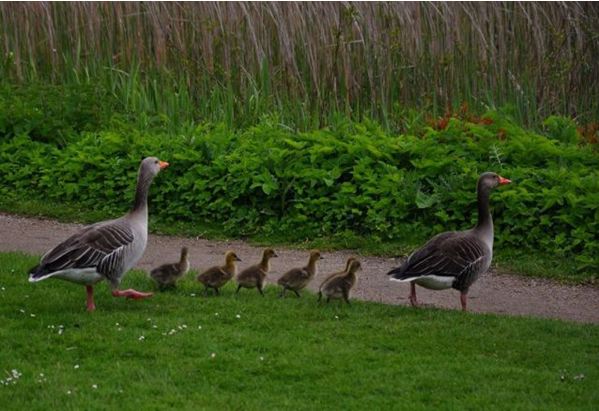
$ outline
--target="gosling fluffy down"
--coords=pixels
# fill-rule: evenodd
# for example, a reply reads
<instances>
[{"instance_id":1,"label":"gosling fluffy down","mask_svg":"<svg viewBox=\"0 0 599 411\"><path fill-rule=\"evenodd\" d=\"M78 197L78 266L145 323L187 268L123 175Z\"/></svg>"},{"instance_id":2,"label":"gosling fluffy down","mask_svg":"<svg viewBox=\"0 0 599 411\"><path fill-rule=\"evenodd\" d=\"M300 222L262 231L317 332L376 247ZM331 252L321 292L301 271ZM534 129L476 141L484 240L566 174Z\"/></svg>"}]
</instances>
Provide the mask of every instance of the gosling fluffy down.
<instances>
[{"instance_id":1,"label":"gosling fluffy down","mask_svg":"<svg viewBox=\"0 0 599 411\"><path fill-rule=\"evenodd\" d=\"M220 293L219 289L234 277L237 272L236 262L241 261L234 251L227 251L225 255L225 265L221 266L213 266L197 276L197 280L203 284L205 288L205 293L207 294L209 289L213 289L218 296Z\"/></svg>"},{"instance_id":2,"label":"gosling fluffy down","mask_svg":"<svg viewBox=\"0 0 599 411\"><path fill-rule=\"evenodd\" d=\"M324 285L322 292L326 297L327 304L331 298L336 299L343 298L347 304L350 304L349 299L350 292L356 283L357 279L357 271L361 270L361 263L357 260L350 261L349 269L342 275L334 277Z\"/></svg>"},{"instance_id":3,"label":"gosling fluffy down","mask_svg":"<svg viewBox=\"0 0 599 411\"><path fill-rule=\"evenodd\" d=\"M288 271L279 278L277 282L282 288L280 296L284 297L287 290L293 291L297 297L300 297L299 291L305 288L312 279L313 279L317 272L317 263L322 257L318 250L313 250L310 254L308 263L305 267L299 268L294 268Z\"/></svg>"},{"instance_id":4,"label":"gosling fluffy down","mask_svg":"<svg viewBox=\"0 0 599 411\"><path fill-rule=\"evenodd\" d=\"M150 275L158 285L160 289L176 285L177 280L179 279L188 272L190 266L188 258L188 247L183 247L181 251L180 261L176 263L164 264L152 270Z\"/></svg>"},{"instance_id":5,"label":"gosling fluffy down","mask_svg":"<svg viewBox=\"0 0 599 411\"><path fill-rule=\"evenodd\" d=\"M346 263L344 270L337 272L336 272L329 274L321 284L318 291L318 301L320 302L322 297L322 293L325 286L334 278L343 275L345 275L348 271L350 267L351 262L356 260L356 258L354 257L349 257Z\"/></svg>"},{"instance_id":6,"label":"gosling fluffy down","mask_svg":"<svg viewBox=\"0 0 599 411\"><path fill-rule=\"evenodd\" d=\"M258 264L250 266L239 273L236 279L238 286L236 291L236 295L241 288L256 288L262 296L264 296L263 289L265 279L270 269L270 258L278 257L274 249L268 248L264 250L261 261Z\"/></svg>"}]
</instances>

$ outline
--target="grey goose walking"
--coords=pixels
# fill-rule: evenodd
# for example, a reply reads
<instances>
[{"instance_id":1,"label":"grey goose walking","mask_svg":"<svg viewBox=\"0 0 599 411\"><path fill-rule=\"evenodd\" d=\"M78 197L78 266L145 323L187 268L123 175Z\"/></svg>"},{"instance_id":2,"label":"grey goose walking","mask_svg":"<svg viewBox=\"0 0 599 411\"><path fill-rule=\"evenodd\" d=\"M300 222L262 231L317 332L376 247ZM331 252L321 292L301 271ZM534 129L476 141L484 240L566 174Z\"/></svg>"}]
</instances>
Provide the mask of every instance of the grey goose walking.
<instances>
[{"instance_id":1,"label":"grey goose walking","mask_svg":"<svg viewBox=\"0 0 599 411\"><path fill-rule=\"evenodd\" d=\"M421 248L412 253L401 266L390 271L391 280L403 282L410 282L411 287L410 300L412 306L418 306L415 284L429 289L438 290L453 288L460 291L460 298L462 309L466 312L468 290L481 274L487 271L492 261L494 232L492 217L489 210L489 199L491 191L498 186L512 182L492 172L486 172L480 175L477 185L478 213L478 222L474 228L465 231L453 232L444 232L433 237Z\"/></svg>"},{"instance_id":2,"label":"grey goose walking","mask_svg":"<svg viewBox=\"0 0 599 411\"><path fill-rule=\"evenodd\" d=\"M49 251L43 256L39 265L30 270L29 282L37 282L50 278L57 278L85 285L87 290L87 309L92 312L95 308L93 296L93 285L105 279L110 283L113 296L139 299L152 296L152 293L144 293L132 289L118 290L123 275L134 266L143 254L147 243L148 227L148 210L147 201L149 188L154 177L169 164L154 157L147 157L140 164L134 203L130 212L118 219L101 222L85 227Z\"/></svg>"}]
</instances>

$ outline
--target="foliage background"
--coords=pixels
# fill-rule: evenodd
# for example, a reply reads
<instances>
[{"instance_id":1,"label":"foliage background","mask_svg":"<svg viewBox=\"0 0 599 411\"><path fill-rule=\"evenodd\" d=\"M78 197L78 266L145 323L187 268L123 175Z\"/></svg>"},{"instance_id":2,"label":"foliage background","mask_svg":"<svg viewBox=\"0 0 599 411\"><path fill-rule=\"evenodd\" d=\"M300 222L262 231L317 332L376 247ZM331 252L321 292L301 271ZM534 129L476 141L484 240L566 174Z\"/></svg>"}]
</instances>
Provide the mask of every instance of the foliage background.
<instances>
[{"instance_id":1,"label":"foliage background","mask_svg":"<svg viewBox=\"0 0 599 411\"><path fill-rule=\"evenodd\" d=\"M152 192L152 214L158 223L195 226L214 225L223 235L259 237L290 242L330 238L366 238L375 245L393 244L390 254L406 251L440 230L465 228L475 220L474 184L480 172L494 169L515 182L492 196L499 250L524 253L533 261L560 261L568 273L595 277L599 263L598 159L599 7L592 3L273 3L23 3L0 3L0 192L4 209L17 210L29 202L75 206L113 216L124 212L130 199L140 157L155 154L172 162L172 168L157 180Z\"/></svg>"}]
</instances>

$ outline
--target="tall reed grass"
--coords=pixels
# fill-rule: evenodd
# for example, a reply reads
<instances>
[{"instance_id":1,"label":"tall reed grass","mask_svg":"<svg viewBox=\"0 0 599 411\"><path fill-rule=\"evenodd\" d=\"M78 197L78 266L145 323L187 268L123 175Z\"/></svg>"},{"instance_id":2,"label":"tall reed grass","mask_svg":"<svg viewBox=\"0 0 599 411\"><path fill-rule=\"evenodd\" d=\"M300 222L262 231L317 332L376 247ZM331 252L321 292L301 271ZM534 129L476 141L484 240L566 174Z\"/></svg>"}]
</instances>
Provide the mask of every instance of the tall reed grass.
<instances>
[{"instance_id":1,"label":"tall reed grass","mask_svg":"<svg viewBox=\"0 0 599 411\"><path fill-rule=\"evenodd\" d=\"M215 118L236 125L251 123L266 113L277 112L281 120L301 129L326 123L330 116L340 112L356 118L370 115L392 127L410 107L440 114L466 103L478 109L509 104L522 123L534 123L552 112L595 120L599 111L599 7L593 3L574 2L412 3L294 2L226 3L146 2L98 3L27 2L0 4L0 73L5 81L16 83L45 82L95 84L110 91L129 111L162 113L177 122Z\"/></svg>"}]
</instances>

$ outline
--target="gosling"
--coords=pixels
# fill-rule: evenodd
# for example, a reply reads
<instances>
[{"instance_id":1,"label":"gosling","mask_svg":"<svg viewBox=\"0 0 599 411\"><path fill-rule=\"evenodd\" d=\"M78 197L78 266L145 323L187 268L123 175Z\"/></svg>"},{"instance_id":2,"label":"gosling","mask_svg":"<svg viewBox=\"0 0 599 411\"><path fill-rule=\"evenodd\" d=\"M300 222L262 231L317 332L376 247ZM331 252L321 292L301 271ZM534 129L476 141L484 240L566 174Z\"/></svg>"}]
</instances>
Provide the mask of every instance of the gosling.
<instances>
[{"instance_id":1,"label":"gosling","mask_svg":"<svg viewBox=\"0 0 599 411\"><path fill-rule=\"evenodd\" d=\"M349 257L346 263L346 265L343 271L333 273L328 275L325 279L321 284L319 288L318 295L318 300L316 301L320 302L322 298L322 292L327 283L331 281L333 278L346 274L350 267L351 262L356 260L357 259L353 257Z\"/></svg>"},{"instance_id":2,"label":"gosling","mask_svg":"<svg viewBox=\"0 0 599 411\"><path fill-rule=\"evenodd\" d=\"M264 296L263 290L265 278L270 269L270 258L278 257L276 253L273 249L268 248L264 250L262 257L261 262L255 265L249 267L239 273L236 279L238 284L238 286L235 294L237 294L241 288L257 288L260 294Z\"/></svg>"},{"instance_id":3,"label":"gosling","mask_svg":"<svg viewBox=\"0 0 599 411\"><path fill-rule=\"evenodd\" d=\"M188 256L188 248L184 246L181 250L181 254L179 262L176 263L164 264L152 270L150 275L157 284L160 290L169 287L175 287L178 280L187 273L190 267Z\"/></svg>"},{"instance_id":4,"label":"gosling","mask_svg":"<svg viewBox=\"0 0 599 411\"><path fill-rule=\"evenodd\" d=\"M350 292L356 283L357 279L356 272L362 269L359 260L354 260L350 262L349 269L342 275L334 277L325 285L322 292L326 297L327 304L331 298L343 298L347 304L350 304L349 298Z\"/></svg>"},{"instance_id":5,"label":"gosling","mask_svg":"<svg viewBox=\"0 0 599 411\"><path fill-rule=\"evenodd\" d=\"M241 261L234 251L227 251L225 255L225 266L213 266L197 276L197 280L203 284L205 288L204 291L207 296L208 294L208 290L213 289L217 295L221 295L219 289L225 285L230 280L234 277L237 272L237 267L236 262Z\"/></svg>"},{"instance_id":6,"label":"gosling","mask_svg":"<svg viewBox=\"0 0 599 411\"><path fill-rule=\"evenodd\" d=\"M316 275L317 269L316 264L318 260L322 259L320 252L316 250L310 252L308 264L302 268L294 268L286 272L277 282L282 288L280 295L281 298L285 297L286 291L290 290L294 292L299 299L300 296L299 291L305 288L314 277Z\"/></svg>"}]
</instances>

